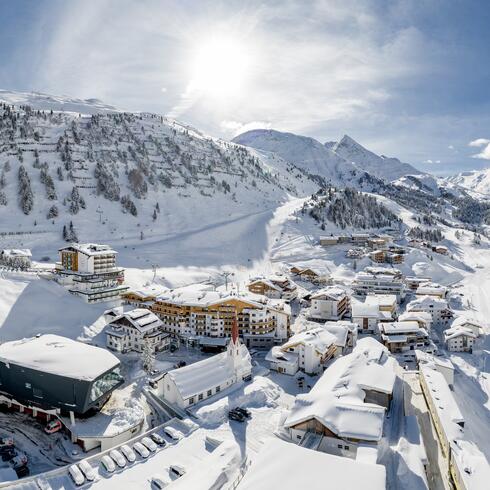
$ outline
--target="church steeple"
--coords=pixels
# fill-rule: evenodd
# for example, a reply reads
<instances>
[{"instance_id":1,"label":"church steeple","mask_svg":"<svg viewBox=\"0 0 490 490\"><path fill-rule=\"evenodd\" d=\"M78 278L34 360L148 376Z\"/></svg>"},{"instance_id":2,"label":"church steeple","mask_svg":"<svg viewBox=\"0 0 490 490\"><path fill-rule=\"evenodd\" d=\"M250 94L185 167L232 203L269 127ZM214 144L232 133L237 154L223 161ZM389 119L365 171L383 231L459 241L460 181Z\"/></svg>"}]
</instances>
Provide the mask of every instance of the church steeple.
<instances>
[{"instance_id":1,"label":"church steeple","mask_svg":"<svg viewBox=\"0 0 490 490\"><path fill-rule=\"evenodd\" d=\"M239 338L238 322L237 318L237 314L236 312L233 321L232 329L231 334L231 342L236 345L238 344Z\"/></svg>"}]
</instances>

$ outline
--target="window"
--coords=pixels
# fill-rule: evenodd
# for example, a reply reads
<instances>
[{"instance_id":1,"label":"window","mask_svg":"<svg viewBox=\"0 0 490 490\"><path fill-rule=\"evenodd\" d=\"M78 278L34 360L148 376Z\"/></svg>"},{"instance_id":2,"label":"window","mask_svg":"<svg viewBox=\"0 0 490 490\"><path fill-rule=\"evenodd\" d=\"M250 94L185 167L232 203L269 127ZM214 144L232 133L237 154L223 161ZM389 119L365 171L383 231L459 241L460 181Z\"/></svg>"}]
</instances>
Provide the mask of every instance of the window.
<instances>
[{"instance_id":1,"label":"window","mask_svg":"<svg viewBox=\"0 0 490 490\"><path fill-rule=\"evenodd\" d=\"M25 388L30 389L31 389L31 383L25 383Z\"/></svg>"},{"instance_id":2,"label":"window","mask_svg":"<svg viewBox=\"0 0 490 490\"><path fill-rule=\"evenodd\" d=\"M342 449L343 447L340 443L338 446L339 449Z\"/></svg>"},{"instance_id":3,"label":"window","mask_svg":"<svg viewBox=\"0 0 490 490\"><path fill-rule=\"evenodd\" d=\"M194 404L194 397L190 397L188 403L190 405Z\"/></svg>"},{"instance_id":4,"label":"window","mask_svg":"<svg viewBox=\"0 0 490 490\"><path fill-rule=\"evenodd\" d=\"M220 388L221 390L220 386L217 386L215 390L217 394L219 391L220 393Z\"/></svg>"},{"instance_id":5,"label":"window","mask_svg":"<svg viewBox=\"0 0 490 490\"><path fill-rule=\"evenodd\" d=\"M35 388L33 388L33 396L39 398L43 399L43 394L42 390Z\"/></svg>"},{"instance_id":6,"label":"window","mask_svg":"<svg viewBox=\"0 0 490 490\"><path fill-rule=\"evenodd\" d=\"M207 392L207 396L211 396L212 394L212 390L208 390Z\"/></svg>"},{"instance_id":7,"label":"window","mask_svg":"<svg viewBox=\"0 0 490 490\"><path fill-rule=\"evenodd\" d=\"M95 401L119 384L123 382L123 378L120 373L120 369L121 368L117 367L112 370L93 382L90 394L90 401Z\"/></svg>"},{"instance_id":8,"label":"window","mask_svg":"<svg viewBox=\"0 0 490 490\"><path fill-rule=\"evenodd\" d=\"M203 393L200 393L198 396L198 400L202 400L203 398Z\"/></svg>"}]
</instances>

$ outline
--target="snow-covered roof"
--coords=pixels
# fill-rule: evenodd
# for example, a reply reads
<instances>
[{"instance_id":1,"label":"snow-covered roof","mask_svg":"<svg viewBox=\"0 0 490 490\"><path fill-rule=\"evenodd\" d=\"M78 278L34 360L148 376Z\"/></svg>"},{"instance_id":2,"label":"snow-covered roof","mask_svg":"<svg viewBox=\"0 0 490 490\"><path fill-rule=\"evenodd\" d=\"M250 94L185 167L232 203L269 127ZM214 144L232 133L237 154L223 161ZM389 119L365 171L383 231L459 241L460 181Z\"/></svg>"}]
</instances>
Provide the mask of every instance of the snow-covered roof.
<instances>
[{"instance_id":1,"label":"snow-covered roof","mask_svg":"<svg viewBox=\"0 0 490 490\"><path fill-rule=\"evenodd\" d=\"M359 318L357 317L366 318L379 318L379 305L377 304L365 302L363 303L359 301L352 301L351 306L352 318Z\"/></svg>"},{"instance_id":2,"label":"snow-covered roof","mask_svg":"<svg viewBox=\"0 0 490 490\"><path fill-rule=\"evenodd\" d=\"M398 320L401 321L414 321L421 322L426 324L430 324L432 321L432 317L430 313L425 311L413 311L409 312L405 312L400 315L399 314Z\"/></svg>"},{"instance_id":3,"label":"snow-covered roof","mask_svg":"<svg viewBox=\"0 0 490 490\"><path fill-rule=\"evenodd\" d=\"M394 335L408 333L416 333L421 331L426 332L419 325L417 321L397 321L391 322L380 323L380 329L387 335Z\"/></svg>"},{"instance_id":4,"label":"snow-covered roof","mask_svg":"<svg viewBox=\"0 0 490 490\"><path fill-rule=\"evenodd\" d=\"M332 345L336 345L336 336L325 329L321 327L317 327L317 328L304 331L294 335L285 343L280 347L284 351L300 344L312 346L321 356L329 350Z\"/></svg>"},{"instance_id":5,"label":"snow-covered roof","mask_svg":"<svg viewBox=\"0 0 490 490\"><path fill-rule=\"evenodd\" d=\"M388 294L370 294L366 296L365 303L370 304L377 304L381 308L391 307L395 307L397 303L396 295Z\"/></svg>"},{"instance_id":6,"label":"snow-covered roof","mask_svg":"<svg viewBox=\"0 0 490 490\"><path fill-rule=\"evenodd\" d=\"M448 329L443 332L445 340L447 341L458 337L464 336L469 337L475 339L478 337L471 329L461 326L450 326L452 327Z\"/></svg>"},{"instance_id":7,"label":"snow-covered roof","mask_svg":"<svg viewBox=\"0 0 490 490\"><path fill-rule=\"evenodd\" d=\"M30 249L3 249L1 252L2 255L10 257L32 257L32 254Z\"/></svg>"},{"instance_id":8,"label":"snow-covered roof","mask_svg":"<svg viewBox=\"0 0 490 490\"><path fill-rule=\"evenodd\" d=\"M149 310L144 308L137 308L120 315L111 320L110 325L111 327L115 327L125 320L136 329L140 332L144 333L155 328L160 328L163 324L159 317Z\"/></svg>"},{"instance_id":9,"label":"snow-covered roof","mask_svg":"<svg viewBox=\"0 0 490 490\"><path fill-rule=\"evenodd\" d=\"M53 334L48 334L0 344L0 362L10 363L32 369L70 378L85 380L93 380L120 364L119 360L107 350L79 342Z\"/></svg>"},{"instance_id":10,"label":"snow-covered roof","mask_svg":"<svg viewBox=\"0 0 490 490\"><path fill-rule=\"evenodd\" d=\"M391 283L401 283L400 277L391 274L381 273L375 273L377 274L362 271L362 272L357 273L356 277L356 281L361 282L369 282L373 281Z\"/></svg>"},{"instance_id":11,"label":"snow-covered roof","mask_svg":"<svg viewBox=\"0 0 490 490\"><path fill-rule=\"evenodd\" d=\"M299 354L294 352L283 351L280 346L273 346L266 355L265 361L270 362L275 362L280 361L292 365L297 365L298 361Z\"/></svg>"},{"instance_id":12,"label":"snow-covered roof","mask_svg":"<svg viewBox=\"0 0 490 490\"><path fill-rule=\"evenodd\" d=\"M436 410L443 429L449 441L461 438L463 435L463 428L457 423L463 423L464 419L445 378L442 373L434 369L428 364L424 364L419 366L419 371L426 381L428 388L427 392L432 399L433 404Z\"/></svg>"},{"instance_id":13,"label":"snow-covered roof","mask_svg":"<svg viewBox=\"0 0 490 490\"><path fill-rule=\"evenodd\" d=\"M420 311L425 311L426 308L431 308L440 310L448 308L448 304L446 300L432 296L425 295L415 299L409 303L407 305L406 309L408 312L422 310Z\"/></svg>"},{"instance_id":14,"label":"snow-covered roof","mask_svg":"<svg viewBox=\"0 0 490 490\"><path fill-rule=\"evenodd\" d=\"M324 288L317 291L311 295L311 299L322 299L324 298L336 301L339 301L345 298L347 294L345 290L339 287L333 286L328 286Z\"/></svg>"},{"instance_id":15,"label":"snow-covered roof","mask_svg":"<svg viewBox=\"0 0 490 490\"><path fill-rule=\"evenodd\" d=\"M473 490L487 490L490 482L490 464L485 456L473 442L459 439L451 444L451 447L454 461L458 468L466 489Z\"/></svg>"},{"instance_id":16,"label":"snow-covered roof","mask_svg":"<svg viewBox=\"0 0 490 490\"><path fill-rule=\"evenodd\" d=\"M436 283L426 283L419 285L416 291L417 296L418 295L445 295L447 291L446 287Z\"/></svg>"},{"instance_id":17,"label":"snow-covered roof","mask_svg":"<svg viewBox=\"0 0 490 490\"><path fill-rule=\"evenodd\" d=\"M117 252L107 245L98 244L92 243L78 244L80 243L71 243L70 245L59 249L59 251L74 250L89 256L103 255L110 254L117 254Z\"/></svg>"},{"instance_id":18,"label":"snow-covered roof","mask_svg":"<svg viewBox=\"0 0 490 490\"><path fill-rule=\"evenodd\" d=\"M424 364L428 364L434 367L434 369L441 368L448 369L452 371L455 369L453 363L448 359L439 356L435 356L423 351L417 349L415 351L415 355L418 362Z\"/></svg>"},{"instance_id":19,"label":"snow-covered roof","mask_svg":"<svg viewBox=\"0 0 490 490\"><path fill-rule=\"evenodd\" d=\"M250 286L261 283L265 285L271 289L278 291L282 291L282 288L276 284L273 283L270 279L264 278L258 278L254 280L253 280L249 283L249 287Z\"/></svg>"},{"instance_id":20,"label":"snow-covered roof","mask_svg":"<svg viewBox=\"0 0 490 490\"><path fill-rule=\"evenodd\" d=\"M369 274L380 275L386 275L399 277L403 276L400 270L393 268L377 266L367 266L363 271Z\"/></svg>"},{"instance_id":21,"label":"snow-covered roof","mask_svg":"<svg viewBox=\"0 0 490 490\"><path fill-rule=\"evenodd\" d=\"M357 330L357 324L349 322L345 322L341 321L337 322L333 321L328 321L323 324L323 329L335 336L335 346L345 347L347 342L347 338L349 331Z\"/></svg>"},{"instance_id":22,"label":"snow-covered roof","mask_svg":"<svg viewBox=\"0 0 490 490\"><path fill-rule=\"evenodd\" d=\"M133 294L143 298L148 297L156 297L164 293L164 292L169 289L164 286L154 285L136 289L131 288L124 294Z\"/></svg>"},{"instance_id":23,"label":"snow-covered roof","mask_svg":"<svg viewBox=\"0 0 490 490\"><path fill-rule=\"evenodd\" d=\"M380 441L382 433L385 408L375 404L364 402L366 389L386 393L392 393L395 380L395 362L385 347L373 338L367 337L359 340L351 354L338 358L324 373L309 393L298 395L292 408L285 422L285 427L291 427L303 422L314 418L330 430L341 437L347 437L373 441Z\"/></svg>"},{"instance_id":24,"label":"snow-covered roof","mask_svg":"<svg viewBox=\"0 0 490 490\"><path fill-rule=\"evenodd\" d=\"M183 400L221 385L234 376L234 369L232 360L227 351L202 360L180 368L171 370L166 374L175 384ZM244 366L251 367L251 359L247 348L242 343L240 346L240 361Z\"/></svg>"},{"instance_id":25,"label":"snow-covered roof","mask_svg":"<svg viewBox=\"0 0 490 490\"><path fill-rule=\"evenodd\" d=\"M341 490L358 488L361 484L364 490L384 490L386 485L386 470L382 465L359 462L355 460L305 448L276 438L270 438L265 443L238 486L238 490L268 490L274 488L282 490L297 490L303 488L311 490L322 490L327 487Z\"/></svg>"},{"instance_id":26,"label":"snow-covered roof","mask_svg":"<svg viewBox=\"0 0 490 490\"><path fill-rule=\"evenodd\" d=\"M483 324L477 320L473 318L468 318L460 316L458 316L453 322L451 326L451 328L453 328L457 326L461 326L463 327L468 326L472 326L477 328L481 331L483 331Z\"/></svg>"}]
</instances>

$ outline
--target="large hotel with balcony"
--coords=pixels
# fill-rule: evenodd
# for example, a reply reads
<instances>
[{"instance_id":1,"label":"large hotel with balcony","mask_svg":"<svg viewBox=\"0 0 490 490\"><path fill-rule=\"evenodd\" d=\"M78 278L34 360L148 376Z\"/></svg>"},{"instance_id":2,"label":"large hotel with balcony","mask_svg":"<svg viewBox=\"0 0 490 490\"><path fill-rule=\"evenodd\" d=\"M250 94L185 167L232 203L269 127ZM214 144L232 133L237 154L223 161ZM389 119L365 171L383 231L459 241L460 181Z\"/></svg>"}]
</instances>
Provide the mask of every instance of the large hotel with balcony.
<instances>
[{"instance_id":1,"label":"large hotel with balcony","mask_svg":"<svg viewBox=\"0 0 490 490\"><path fill-rule=\"evenodd\" d=\"M71 293L81 297L88 303L105 302L120 299L121 294L127 291L128 287L124 285L124 269L116 266L116 252L106 245L92 244L75 244L59 249L60 262L56 263L56 280L67 288Z\"/></svg>"},{"instance_id":2,"label":"large hotel with balcony","mask_svg":"<svg viewBox=\"0 0 490 490\"><path fill-rule=\"evenodd\" d=\"M224 339L230 337L234 319L236 314L238 321L239 333L247 347L261 347L266 348L272 345L281 344L289 337L290 315L289 305L280 303L276 304L265 298L246 296L190 287L166 291L158 296L149 308L162 319L164 330L180 337L194 337Z\"/></svg>"}]
</instances>

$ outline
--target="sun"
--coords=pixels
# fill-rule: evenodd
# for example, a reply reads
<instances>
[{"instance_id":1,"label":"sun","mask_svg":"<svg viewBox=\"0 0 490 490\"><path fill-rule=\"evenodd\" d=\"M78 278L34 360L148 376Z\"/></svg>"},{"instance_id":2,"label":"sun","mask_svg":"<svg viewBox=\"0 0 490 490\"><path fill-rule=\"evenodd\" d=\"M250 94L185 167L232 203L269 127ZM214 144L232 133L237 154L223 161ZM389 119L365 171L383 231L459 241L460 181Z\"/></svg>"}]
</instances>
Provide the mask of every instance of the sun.
<instances>
[{"instance_id":1,"label":"sun","mask_svg":"<svg viewBox=\"0 0 490 490\"><path fill-rule=\"evenodd\" d=\"M191 67L191 83L192 89L204 95L216 97L224 97L231 96L238 93L243 86L247 77L250 66L250 56L247 47L235 39L227 37L213 38L204 42L196 49L194 58Z\"/></svg>"}]
</instances>

